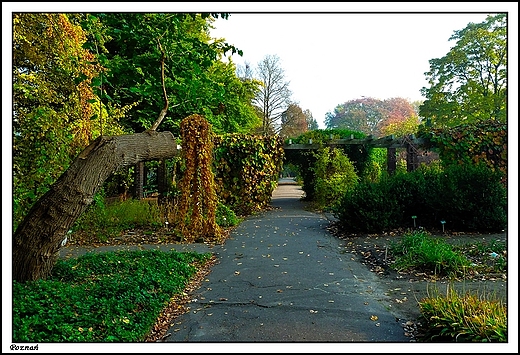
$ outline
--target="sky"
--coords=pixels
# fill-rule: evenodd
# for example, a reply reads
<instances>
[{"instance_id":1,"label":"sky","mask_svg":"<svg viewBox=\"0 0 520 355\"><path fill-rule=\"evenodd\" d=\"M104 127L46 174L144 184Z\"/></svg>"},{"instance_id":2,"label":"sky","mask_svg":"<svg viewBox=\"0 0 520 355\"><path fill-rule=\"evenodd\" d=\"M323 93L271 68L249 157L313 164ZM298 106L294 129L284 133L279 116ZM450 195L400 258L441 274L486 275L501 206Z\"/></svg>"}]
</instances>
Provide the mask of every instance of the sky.
<instances>
[{"instance_id":1,"label":"sky","mask_svg":"<svg viewBox=\"0 0 520 355\"><path fill-rule=\"evenodd\" d=\"M267 55L277 55L292 93L292 99L304 110L309 109L321 128L325 128L324 121L327 112L333 112L336 106L351 100L369 97L382 100L397 97L411 101L423 101L420 89L429 86L425 74L430 68L428 60L444 57L457 42L448 40L456 30L463 30L470 22L481 23L489 13L462 14L458 13L293 13L232 13L228 19L217 19L211 32L212 37L222 38L243 51L243 56L233 55L232 59L238 65L249 64L251 68L257 68L259 62Z\"/></svg>"}]
</instances>

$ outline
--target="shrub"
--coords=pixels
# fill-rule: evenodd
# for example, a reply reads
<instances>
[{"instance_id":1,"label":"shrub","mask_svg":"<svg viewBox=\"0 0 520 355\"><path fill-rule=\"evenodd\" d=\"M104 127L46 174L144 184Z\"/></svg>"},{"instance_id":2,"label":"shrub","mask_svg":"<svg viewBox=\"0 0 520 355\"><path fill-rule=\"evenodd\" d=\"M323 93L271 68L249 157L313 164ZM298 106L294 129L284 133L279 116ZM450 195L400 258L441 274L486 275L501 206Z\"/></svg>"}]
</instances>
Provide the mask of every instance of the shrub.
<instances>
[{"instance_id":1,"label":"shrub","mask_svg":"<svg viewBox=\"0 0 520 355\"><path fill-rule=\"evenodd\" d=\"M445 221L451 230L503 231L507 222L507 196L505 187L500 183L500 172L495 172L484 166L452 166L442 169L438 166L422 166L415 171L396 174L382 178L376 183L365 182L359 185L351 192L346 193L334 210L342 225L353 231L378 232L389 228L410 227L412 216L417 216L417 221L421 226L439 228L441 219Z\"/></svg>"},{"instance_id":2,"label":"shrub","mask_svg":"<svg viewBox=\"0 0 520 355\"><path fill-rule=\"evenodd\" d=\"M335 148L331 149L327 147L319 150L316 154L316 160L313 167L311 168L315 176L315 201L318 208L325 208L333 206L347 191L353 189L358 182L358 178L353 165L345 154L340 150Z\"/></svg>"},{"instance_id":3,"label":"shrub","mask_svg":"<svg viewBox=\"0 0 520 355\"><path fill-rule=\"evenodd\" d=\"M332 210L335 217L339 219L339 223L346 229L353 232L376 231L381 231L396 227L395 223L397 207L394 200L386 189L389 185L363 182L357 185L354 189L347 191L338 204L334 206Z\"/></svg>"},{"instance_id":4,"label":"shrub","mask_svg":"<svg viewBox=\"0 0 520 355\"><path fill-rule=\"evenodd\" d=\"M239 222L239 220L232 209L231 209L227 206L221 203L219 203L217 207L216 216L216 220L218 225L222 227L231 227L237 225Z\"/></svg>"},{"instance_id":5,"label":"shrub","mask_svg":"<svg viewBox=\"0 0 520 355\"><path fill-rule=\"evenodd\" d=\"M507 192L505 187L500 181L501 177L501 173L497 171L495 172L483 165L453 165L445 168L443 183L444 189L439 197L444 202L442 207L444 212L443 218L455 228L466 230L484 230L499 231L504 229L507 221Z\"/></svg>"},{"instance_id":6,"label":"shrub","mask_svg":"<svg viewBox=\"0 0 520 355\"><path fill-rule=\"evenodd\" d=\"M424 299L419 302L420 311L425 322L425 334L422 339L424 341L429 341L433 340L444 341L450 340L460 342L507 342L507 307L503 302L497 299L485 299L476 294L467 293L463 295L448 287L447 295L434 295Z\"/></svg>"}]
</instances>

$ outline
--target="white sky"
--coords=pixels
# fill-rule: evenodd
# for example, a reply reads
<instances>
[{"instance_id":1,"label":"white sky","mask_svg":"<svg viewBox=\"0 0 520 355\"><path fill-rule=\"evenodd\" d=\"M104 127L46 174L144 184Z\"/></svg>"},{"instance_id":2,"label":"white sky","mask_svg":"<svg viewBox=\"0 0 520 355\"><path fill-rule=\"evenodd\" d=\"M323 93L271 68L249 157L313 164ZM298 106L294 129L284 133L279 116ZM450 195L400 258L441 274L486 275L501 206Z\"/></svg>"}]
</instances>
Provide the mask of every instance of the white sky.
<instances>
[{"instance_id":1,"label":"white sky","mask_svg":"<svg viewBox=\"0 0 520 355\"><path fill-rule=\"evenodd\" d=\"M228 19L218 19L214 24L215 29L211 31L212 36L224 38L244 52L242 57L235 53L232 58L235 63L242 65L247 61L253 69L267 55L278 55L281 67L285 73L293 99L303 109L309 109L322 129L324 125L325 114L344 102L365 96L383 100L399 96L412 101L423 100L419 90L428 85L425 74L430 68L428 60L445 56L456 43L448 39L455 31L463 29L471 22L479 23L485 20L487 14L423 13L364 13L293 14L271 13L232 13Z\"/></svg>"}]
</instances>

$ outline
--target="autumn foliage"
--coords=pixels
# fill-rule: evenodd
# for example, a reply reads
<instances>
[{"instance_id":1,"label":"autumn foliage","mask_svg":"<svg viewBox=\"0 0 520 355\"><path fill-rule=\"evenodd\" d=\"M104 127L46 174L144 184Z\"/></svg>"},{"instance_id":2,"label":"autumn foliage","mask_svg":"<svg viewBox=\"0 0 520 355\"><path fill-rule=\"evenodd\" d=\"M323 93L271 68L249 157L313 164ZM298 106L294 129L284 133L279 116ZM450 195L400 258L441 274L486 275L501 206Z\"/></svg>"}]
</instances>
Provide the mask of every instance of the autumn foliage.
<instances>
[{"instance_id":1,"label":"autumn foliage","mask_svg":"<svg viewBox=\"0 0 520 355\"><path fill-rule=\"evenodd\" d=\"M232 208L237 214L246 215L259 211L269 205L273 191L277 186L279 175L282 169L284 157L283 140L277 136L259 136L243 134L226 134L214 137L215 147L215 163L217 192L222 202Z\"/></svg>"},{"instance_id":2,"label":"autumn foliage","mask_svg":"<svg viewBox=\"0 0 520 355\"><path fill-rule=\"evenodd\" d=\"M200 238L207 242L221 242L222 232L216 221L216 211L218 203L216 192L214 175L212 170L213 152L213 146L211 124L201 116L195 114L182 119L180 128L183 141L182 156L185 162L185 170L180 184L181 194L179 213L181 217L180 226L185 243L191 243Z\"/></svg>"},{"instance_id":3,"label":"autumn foliage","mask_svg":"<svg viewBox=\"0 0 520 355\"><path fill-rule=\"evenodd\" d=\"M503 175L503 182L506 182L507 172L507 124L496 121L486 121L477 123L461 125L451 128L433 128L421 127L420 134L428 138L439 151L440 157L445 164L455 164L460 165L469 164L474 165L483 164L494 171L499 170Z\"/></svg>"}]
</instances>

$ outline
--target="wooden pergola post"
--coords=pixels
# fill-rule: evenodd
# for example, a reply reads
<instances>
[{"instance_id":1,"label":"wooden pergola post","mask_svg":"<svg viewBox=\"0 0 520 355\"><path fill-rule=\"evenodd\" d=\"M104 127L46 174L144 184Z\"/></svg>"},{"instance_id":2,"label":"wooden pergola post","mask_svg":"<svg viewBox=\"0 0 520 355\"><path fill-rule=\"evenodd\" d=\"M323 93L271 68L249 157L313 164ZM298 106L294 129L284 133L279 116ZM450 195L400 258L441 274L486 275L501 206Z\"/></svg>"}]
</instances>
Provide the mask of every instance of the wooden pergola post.
<instances>
[{"instance_id":1,"label":"wooden pergola post","mask_svg":"<svg viewBox=\"0 0 520 355\"><path fill-rule=\"evenodd\" d=\"M143 199L143 195L144 195L143 191L144 177L144 161L143 163L142 161L135 164L134 181L134 198L138 199L139 200Z\"/></svg>"},{"instance_id":2,"label":"wooden pergola post","mask_svg":"<svg viewBox=\"0 0 520 355\"><path fill-rule=\"evenodd\" d=\"M396 167L397 158L396 157L396 148L387 148L387 171L389 175L393 175L395 173Z\"/></svg>"},{"instance_id":3,"label":"wooden pergola post","mask_svg":"<svg viewBox=\"0 0 520 355\"><path fill-rule=\"evenodd\" d=\"M166 160L160 160L159 163L157 170L157 177L158 197L158 201L160 205L165 199L167 192L168 188L167 183L167 175Z\"/></svg>"},{"instance_id":4,"label":"wooden pergola post","mask_svg":"<svg viewBox=\"0 0 520 355\"><path fill-rule=\"evenodd\" d=\"M407 171L410 172L415 170L418 166L418 161L417 152L414 146L410 143L409 142L406 146L406 150L407 156L406 154Z\"/></svg>"}]
</instances>

